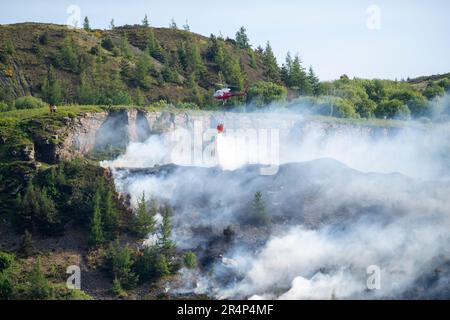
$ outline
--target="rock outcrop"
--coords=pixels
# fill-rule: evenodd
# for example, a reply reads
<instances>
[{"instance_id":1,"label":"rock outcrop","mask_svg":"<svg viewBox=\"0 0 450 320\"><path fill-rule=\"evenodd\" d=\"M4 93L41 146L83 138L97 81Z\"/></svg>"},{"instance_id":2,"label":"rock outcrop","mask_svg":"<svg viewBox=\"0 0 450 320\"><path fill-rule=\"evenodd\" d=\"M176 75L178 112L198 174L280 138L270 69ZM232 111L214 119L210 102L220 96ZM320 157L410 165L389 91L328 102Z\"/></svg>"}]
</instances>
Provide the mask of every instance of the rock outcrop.
<instances>
[{"instance_id":1,"label":"rock outcrop","mask_svg":"<svg viewBox=\"0 0 450 320\"><path fill-rule=\"evenodd\" d=\"M65 126L51 133L51 138L38 136L34 137L35 145L24 150L24 156L44 162L55 163L61 160L68 160L88 154L105 146L111 146L123 149L127 146L129 142L144 141L151 135L166 133L182 127L192 131L195 127L203 132L208 129L215 129L219 123L223 123L226 130L241 129L270 129L275 128L284 130L290 134L302 135L313 129L318 130L325 136L331 133L352 130L355 135L377 137L395 134L400 129L395 127L385 127L328 122L317 120L311 120L299 115L287 114L281 114L268 117L267 114L252 114L225 112L205 112L187 111L183 112L159 111L148 111L137 109L123 109L118 111L90 113L85 113L74 118L65 119Z\"/></svg>"}]
</instances>

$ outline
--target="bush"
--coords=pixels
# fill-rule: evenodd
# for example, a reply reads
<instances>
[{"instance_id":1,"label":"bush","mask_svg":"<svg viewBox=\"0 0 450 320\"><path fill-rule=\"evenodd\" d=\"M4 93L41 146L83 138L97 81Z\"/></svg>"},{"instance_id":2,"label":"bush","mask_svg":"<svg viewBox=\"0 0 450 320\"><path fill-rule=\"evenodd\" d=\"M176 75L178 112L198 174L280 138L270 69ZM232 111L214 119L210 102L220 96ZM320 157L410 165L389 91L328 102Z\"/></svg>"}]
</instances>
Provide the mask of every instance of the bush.
<instances>
[{"instance_id":1,"label":"bush","mask_svg":"<svg viewBox=\"0 0 450 320\"><path fill-rule=\"evenodd\" d=\"M247 101L255 103L258 106L263 106L275 101L284 101L287 95L287 91L284 87L271 82L260 81L253 85L249 90L247 96Z\"/></svg>"},{"instance_id":2,"label":"bush","mask_svg":"<svg viewBox=\"0 0 450 320\"><path fill-rule=\"evenodd\" d=\"M192 269L196 267L197 263L197 259L195 253L191 251L188 251L184 256L183 261L186 268Z\"/></svg>"},{"instance_id":3,"label":"bush","mask_svg":"<svg viewBox=\"0 0 450 320\"><path fill-rule=\"evenodd\" d=\"M393 99L391 100L384 100L376 107L375 113L377 117L386 118L394 118L401 119L405 120L410 118L410 111L407 105L406 105L401 101L397 99Z\"/></svg>"},{"instance_id":4,"label":"bush","mask_svg":"<svg viewBox=\"0 0 450 320\"><path fill-rule=\"evenodd\" d=\"M101 45L105 50L112 51L114 49L114 45L111 39L112 38L107 37L102 40Z\"/></svg>"},{"instance_id":5,"label":"bush","mask_svg":"<svg viewBox=\"0 0 450 320\"><path fill-rule=\"evenodd\" d=\"M438 96L443 96L445 93L445 89L437 84L435 83L429 82L423 94L426 97L430 100Z\"/></svg>"},{"instance_id":6,"label":"bush","mask_svg":"<svg viewBox=\"0 0 450 320\"><path fill-rule=\"evenodd\" d=\"M11 280L8 276L7 274L0 273L0 300L7 300L12 298L14 293L14 286Z\"/></svg>"},{"instance_id":7,"label":"bush","mask_svg":"<svg viewBox=\"0 0 450 320\"><path fill-rule=\"evenodd\" d=\"M337 99L333 106L334 106L333 115L334 116L344 118L355 118L357 114L356 115L355 109L350 100L344 99Z\"/></svg>"},{"instance_id":8,"label":"bush","mask_svg":"<svg viewBox=\"0 0 450 320\"><path fill-rule=\"evenodd\" d=\"M134 262L134 252L127 246L121 248L119 242L116 240L115 242L111 243L108 249L105 264L106 270L112 275L113 279L117 278L120 282L121 286L127 289L135 288L139 278L132 270L132 266Z\"/></svg>"},{"instance_id":9,"label":"bush","mask_svg":"<svg viewBox=\"0 0 450 320\"><path fill-rule=\"evenodd\" d=\"M15 259L14 255L4 252L0 252L0 272L2 272L12 267L13 264Z\"/></svg>"},{"instance_id":10,"label":"bush","mask_svg":"<svg viewBox=\"0 0 450 320\"><path fill-rule=\"evenodd\" d=\"M40 99L32 96L24 96L26 97L21 97L15 100L14 105L15 109L35 109L42 108L47 106L47 104Z\"/></svg>"},{"instance_id":11,"label":"bush","mask_svg":"<svg viewBox=\"0 0 450 320\"><path fill-rule=\"evenodd\" d=\"M12 109L6 102L0 101L0 112L4 112L12 110Z\"/></svg>"}]
</instances>

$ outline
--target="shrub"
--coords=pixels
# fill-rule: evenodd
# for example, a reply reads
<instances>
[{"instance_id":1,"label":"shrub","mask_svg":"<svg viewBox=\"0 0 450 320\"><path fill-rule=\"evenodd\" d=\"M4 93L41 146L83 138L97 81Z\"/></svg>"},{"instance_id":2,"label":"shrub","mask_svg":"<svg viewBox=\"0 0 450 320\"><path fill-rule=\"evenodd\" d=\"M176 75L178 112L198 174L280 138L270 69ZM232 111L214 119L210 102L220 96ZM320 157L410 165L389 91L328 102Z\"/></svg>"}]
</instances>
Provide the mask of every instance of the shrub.
<instances>
[{"instance_id":1,"label":"shrub","mask_svg":"<svg viewBox=\"0 0 450 320\"><path fill-rule=\"evenodd\" d=\"M197 263L197 259L195 253L191 251L188 251L184 256L183 260L185 267L191 269L196 267Z\"/></svg>"},{"instance_id":2,"label":"shrub","mask_svg":"<svg viewBox=\"0 0 450 320\"><path fill-rule=\"evenodd\" d=\"M251 87L248 92L247 99L248 102L252 102L259 106L263 106L275 101L284 101L287 95L287 90L283 87L272 82L268 82L260 81Z\"/></svg>"},{"instance_id":3,"label":"shrub","mask_svg":"<svg viewBox=\"0 0 450 320\"><path fill-rule=\"evenodd\" d=\"M0 272L2 272L12 267L13 264L15 259L14 256L14 255L4 252L0 252Z\"/></svg>"},{"instance_id":4,"label":"shrub","mask_svg":"<svg viewBox=\"0 0 450 320\"><path fill-rule=\"evenodd\" d=\"M14 290L14 286L7 274L0 273L0 300L7 300L12 298L13 296Z\"/></svg>"},{"instance_id":5,"label":"shrub","mask_svg":"<svg viewBox=\"0 0 450 320\"><path fill-rule=\"evenodd\" d=\"M12 109L6 102L0 101L0 112L4 112L12 110Z\"/></svg>"},{"instance_id":6,"label":"shrub","mask_svg":"<svg viewBox=\"0 0 450 320\"><path fill-rule=\"evenodd\" d=\"M105 50L112 51L114 49L114 45L111 39L112 38L107 37L102 40L101 45Z\"/></svg>"},{"instance_id":7,"label":"shrub","mask_svg":"<svg viewBox=\"0 0 450 320\"><path fill-rule=\"evenodd\" d=\"M41 262L39 256L36 261L33 269L29 277L31 298L39 300L47 300L53 298L54 296L53 288L46 278L42 270Z\"/></svg>"},{"instance_id":8,"label":"shrub","mask_svg":"<svg viewBox=\"0 0 450 320\"><path fill-rule=\"evenodd\" d=\"M406 105L401 101L397 99L393 99L391 100L384 100L378 105L376 111L375 109L375 114L379 117L389 118L408 119L410 118L410 111L407 105Z\"/></svg>"},{"instance_id":9,"label":"shrub","mask_svg":"<svg viewBox=\"0 0 450 320\"><path fill-rule=\"evenodd\" d=\"M26 97L21 97L15 100L14 105L15 109L33 109L42 108L47 106L47 104L40 99L32 96L24 96Z\"/></svg>"}]
</instances>

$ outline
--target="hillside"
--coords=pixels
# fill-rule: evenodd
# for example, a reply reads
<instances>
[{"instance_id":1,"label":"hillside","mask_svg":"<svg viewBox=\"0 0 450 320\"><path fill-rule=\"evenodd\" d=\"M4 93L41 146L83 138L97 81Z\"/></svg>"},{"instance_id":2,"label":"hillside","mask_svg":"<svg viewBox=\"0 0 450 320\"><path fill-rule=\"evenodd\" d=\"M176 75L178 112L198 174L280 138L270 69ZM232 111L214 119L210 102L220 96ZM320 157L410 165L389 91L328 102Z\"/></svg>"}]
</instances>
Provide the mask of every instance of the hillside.
<instances>
[{"instance_id":1,"label":"hillside","mask_svg":"<svg viewBox=\"0 0 450 320\"><path fill-rule=\"evenodd\" d=\"M193 100L192 96L197 95L200 100L211 94L207 92L216 88L215 83L227 81L228 84L242 86L246 82L252 83L264 79L261 55L252 54L251 58L248 50L239 49L232 41L223 41L225 58L223 66L207 54L212 44L211 39L191 32L164 28L147 28L139 26L130 26L118 27L113 30L72 30L60 25L33 23L0 25L0 84L5 100L31 94L45 99L44 80L51 76L60 82L63 97L60 102L68 103L79 102L82 88L83 82L100 86L99 90L116 90L128 93L133 101L139 102L142 98L146 101L164 98L174 102L188 100ZM200 64L201 72L195 75L195 79L188 79L191 74L189 54L194 62ZM142 79L133 78L142 66L146 71ZM187 60L180 65L181 50L185 50ZM150 57L146 66L139 65L147 63L140 58L147 52ZM219 80L219 71L223 78Z\"/></svg>"},{"instance_id":2,"label":"hillside","mask_svg":"<svg viewBox=\"0 0 450 320\"><path fill-rule=\"evenodd\" d=\"M183 30L171 28L155 28L138 25L116 27L112 30L71 29L60 25L31 23L0 26L0 111L37 107L35 102L17 100L21 97L30 95L41 99L48 104L61 105L129 105L147 106L152 103L164 100L182 108L214 110L224 106L236 106L247 104L260 108L274 102L283 107L294 108L310 114L351 118L376 118L425 119L435 121L446 121L450 113L449 99L441 99L450 89L450 74L428 76L399 81L375 79L349 79L345 74L335 81L321 82L311 67L303 66L300 57L287 55L285 62L280 66L275 57L269 43L263 48L252 48L243 28L238 33L235 40L213 36L207 37ZM213 99L214 91L226 84L237 90L249 89L246 97L234 97L224 102Z\"/></svg>"}]
</instances>

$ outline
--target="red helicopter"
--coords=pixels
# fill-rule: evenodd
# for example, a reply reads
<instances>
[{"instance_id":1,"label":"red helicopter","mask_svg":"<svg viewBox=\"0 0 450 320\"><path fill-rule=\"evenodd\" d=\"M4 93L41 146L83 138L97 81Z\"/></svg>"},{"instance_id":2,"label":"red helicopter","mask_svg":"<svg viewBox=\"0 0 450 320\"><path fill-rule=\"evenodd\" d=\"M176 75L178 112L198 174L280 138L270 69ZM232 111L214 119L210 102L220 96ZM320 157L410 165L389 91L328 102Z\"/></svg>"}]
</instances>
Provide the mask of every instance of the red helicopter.
<instances>
[{"instance_id":1,"label":"red helicopter","mask_svg":"<svg viewBox=\"0 0 450 320\"><path fill-rule=\"evenodd\" d=\"M225 85L224 88L218 90L214 93L214 97L215 99L225 101L233 97L238 97L247 95L248 87L246 87L245 91L239 92L235 92L230 89L229 86Z\"/></svg>"}]
</instances>

